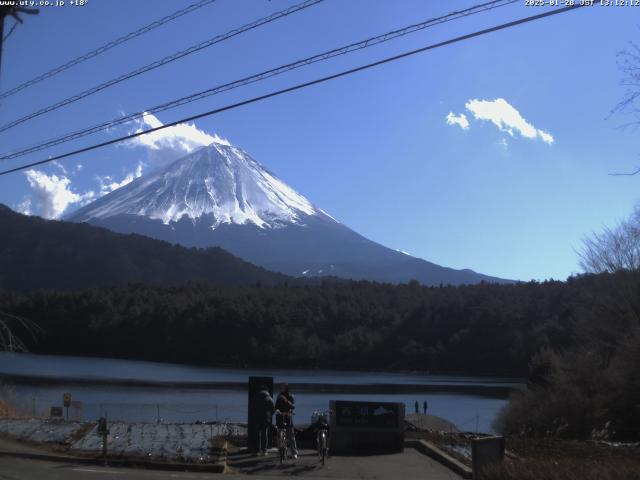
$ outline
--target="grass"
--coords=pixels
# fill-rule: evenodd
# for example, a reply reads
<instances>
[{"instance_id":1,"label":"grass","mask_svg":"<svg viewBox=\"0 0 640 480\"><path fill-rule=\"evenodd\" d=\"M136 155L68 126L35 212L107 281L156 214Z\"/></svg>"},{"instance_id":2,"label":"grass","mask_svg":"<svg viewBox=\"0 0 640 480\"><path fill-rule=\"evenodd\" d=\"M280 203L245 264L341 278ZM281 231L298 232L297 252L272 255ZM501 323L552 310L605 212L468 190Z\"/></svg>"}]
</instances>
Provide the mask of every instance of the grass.
<instances>
[{"instance_id":1,"label":"grass","mask_svg":"<svg viewBox=\"0 0 640 480\"><path fill-rule=\"evenodd\" d=\"M640 443L615 446L595 442L563 440L550 438L536 439L521 437L506 437L506 447L508 454L503 462L492 466L483 471L482 480L640 480ZM471 459L460 454L454 447L466 447L470 450L472 436L460 433L422 432L406 432L406 438L420 438L431 442L467 466L471 466Z\"/></svg>"},{"instance_id":2,"label":"grass","mask_svg":"<svg viewBox=\"0 0 640 480\"><path fill-rule=\"evenodd\" d=\"M510 460L499 464L490 466L483 470L482 480L602 480L640 480L640 461L628 459L612 461L613 459L596 461L589 459L566 458L553 460L533 459Z\"/></svg>"},{"instance_id":3,"label":"grass","mask_svg":"<svg viewBox=\"0 0 640 480\"><path fill-rule=\"evenodd\" d=\"M640 445L614 446L594 442L565 440L550 438L536 439L517 437L507 437L506 448L515 454L515 458L507 458L503 463L488 467L481 478L485 480L531 480L535 479L564 480L640 480Z\"/></svg>"}]
</instances>

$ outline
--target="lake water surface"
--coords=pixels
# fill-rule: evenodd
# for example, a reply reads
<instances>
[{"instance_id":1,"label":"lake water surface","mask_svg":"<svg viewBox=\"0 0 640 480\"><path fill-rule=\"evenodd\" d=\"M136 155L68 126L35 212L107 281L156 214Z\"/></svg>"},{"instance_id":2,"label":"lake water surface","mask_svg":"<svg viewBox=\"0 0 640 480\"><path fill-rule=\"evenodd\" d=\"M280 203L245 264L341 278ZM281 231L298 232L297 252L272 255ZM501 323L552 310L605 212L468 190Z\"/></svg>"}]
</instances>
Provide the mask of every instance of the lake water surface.
<instances>
[{"instance_id":1,"label":"lake water surface","mask_svg":"<svg viewBox=\"0 0 640 480\"><path fill-rule=\"evenodd\" d=\"M112 359L5 353L0 351L0 376L9 376L4 382L14 384L16 402L25 413L45 414L51 406L61 406L63 393L69 392L76 403L70 414L88 421L105 414L113 420L182 422L224 420L239 422L247 421L247 401L246 384L249 376L273 376L276 387L279 383L318 384L317 390L312 387L296 394L296 422L307 423L314 409L326 410L330 400L373 400L405 403L407 413L414 412L414 401L428 400L429 413L448 419L464 430L491 432L491 424L501 407L506 403L507 390L518 386L518 379L446 376L409 373L268 369L232 369ZM408 385L418 386L416 392L402 393L347 393L350 386L380 385L393 390L393 386ZM340 385L344 393L326 393L322 391L324 385ZM170 382L172 387L152 386L153 382ZM196 388L180 383L203 384L207 388ZM419 386L428 387L428 393L422 392ZM223 383L232 387L219 387L215 383ZM143 385L135 385L137 381L147 382Z\"/></svg>"}]
</instances>

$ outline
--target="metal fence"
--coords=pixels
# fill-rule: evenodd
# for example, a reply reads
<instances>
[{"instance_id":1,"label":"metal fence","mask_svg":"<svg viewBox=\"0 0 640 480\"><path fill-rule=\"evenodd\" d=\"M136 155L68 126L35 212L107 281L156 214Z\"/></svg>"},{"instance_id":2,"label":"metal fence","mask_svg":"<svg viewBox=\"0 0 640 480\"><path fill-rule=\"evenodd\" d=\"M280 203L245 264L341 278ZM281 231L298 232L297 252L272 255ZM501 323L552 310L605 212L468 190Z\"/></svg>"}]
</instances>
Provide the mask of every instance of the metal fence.
<instances>
[{"instance_id":1,"label":"metal fence","mask_svg":"<svg viewBox=\"0 0 640 480\"><path fill-rule=\"evenodd\" d=\"M246 422L247 405L235 404L208 404L152 403L128 403L124 402L110 403L93 403L78 401L72 401L69 407L63 407L55 413L61 413L63 418L76 421L94 421L103 416L114 421L124 421L154 423L201 423L226 421L231 422ZM39 418L44 418L52 416L51 401L33 396L28 398L20 398L12 402L15 407L17 415ZM61 405L56 405L59 409Z\"/></svg>"}]
</instances>

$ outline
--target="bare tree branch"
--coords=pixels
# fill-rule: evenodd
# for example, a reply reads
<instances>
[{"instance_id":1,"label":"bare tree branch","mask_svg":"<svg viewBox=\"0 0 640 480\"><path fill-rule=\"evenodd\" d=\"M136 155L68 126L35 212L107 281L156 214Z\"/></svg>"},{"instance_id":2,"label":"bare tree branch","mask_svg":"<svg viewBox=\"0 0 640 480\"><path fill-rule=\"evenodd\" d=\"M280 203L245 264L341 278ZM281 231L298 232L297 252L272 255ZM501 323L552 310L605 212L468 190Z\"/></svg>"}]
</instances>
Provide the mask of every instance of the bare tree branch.
<instances>
[{"instance_id":1,"label":"bare tree branch","mask_svg":"<svg viewBox=\"0 0 640 480\"><path fill-rule=\"evenodd\" d=\"M640 173L640 168L638 168L638 169L632 172L622 173L610 173L607 175L612 176L633 176L639 173Z\"/></svg>"},{"instance_id":2,"label":"bare tree branch","mask_svg":"<svg viewBox=\"0 0 640 480\"><path fill-rule=\"evenodd\" d=\"M20 329L30 335L34 341L43 332L41 328L31 320L5 312L0 311L0 350L19 352L26 352L28 350L23 340L14 333L16 329Z\"/></svg>"}]
</instances>

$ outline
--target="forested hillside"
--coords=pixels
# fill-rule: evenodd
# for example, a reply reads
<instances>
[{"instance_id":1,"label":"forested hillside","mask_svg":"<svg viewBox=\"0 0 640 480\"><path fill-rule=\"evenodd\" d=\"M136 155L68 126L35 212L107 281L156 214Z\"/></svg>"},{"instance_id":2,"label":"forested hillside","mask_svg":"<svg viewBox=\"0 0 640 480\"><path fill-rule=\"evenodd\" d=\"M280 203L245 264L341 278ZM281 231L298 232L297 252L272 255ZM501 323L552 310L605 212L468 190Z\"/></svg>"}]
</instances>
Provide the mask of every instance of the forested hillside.
<instances>
[{"instance_id":1,"label":"forested hillside","mask_svg":"<svg viewBox=\"0 0 640 480\"><path fill-rule=\"evenodd\" d=\"M543 347L563 348L570 343L581 297L589 297L594 279L586 278L571 281L506 285L485 284L462 287L424 287L414 283L397 286L364 282L319 285L311 287L217 287L193 284L169 288L135 285L119 288L92 289L74 292L46 291L22 296L9 293L0 294L0 310L25 317L36 322L45 332L29 346L33 352L105 356L225 365L237 365L377 369L385 370L404 369L468 374L527 375L530 358Z\"/></svg>"},{"instance_id":2,"label":"forested hillside","mask_svg":"<svg viewBox=\"0 0 640 480\"><path fill-rule=\"evenodd\" d=\"M138 235L123 235L89 225L47 220L18 214L0 204L0 289L26 291L40 288L75 289L96 286L125 285L130 282L141 282L167 285L191 281L204 281L215 284L235 285L284 283L290 277L268 271L244 261L219 248L196 249L182 247Z\"/></svg>"},{"instance_id":3,"label":"forested hillside","mask_svg":"<svg viewBox=\"0 0 640 480\"><path fill-rule=\"evenodd\" d=\"M398 286L365 282L326 283L316 286L236 287L195 284L171 287L141 285L73 291L42 291L26 294L0 292L0 312L8 319L25 318L39 326L27 333L17 320L10 325L32 352L128 358L228 366L387 370L414 370L467 375L499 375L528 377L528 390L516 394L498 422L497 429L507 433L578 438L640 438L640 272L621 271L580 277L558 282L452 287L424 287L415 282Z\"/></svg>"}]
</instances>

